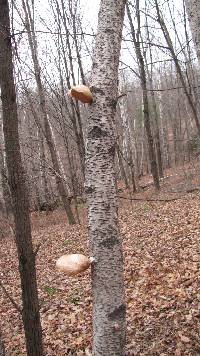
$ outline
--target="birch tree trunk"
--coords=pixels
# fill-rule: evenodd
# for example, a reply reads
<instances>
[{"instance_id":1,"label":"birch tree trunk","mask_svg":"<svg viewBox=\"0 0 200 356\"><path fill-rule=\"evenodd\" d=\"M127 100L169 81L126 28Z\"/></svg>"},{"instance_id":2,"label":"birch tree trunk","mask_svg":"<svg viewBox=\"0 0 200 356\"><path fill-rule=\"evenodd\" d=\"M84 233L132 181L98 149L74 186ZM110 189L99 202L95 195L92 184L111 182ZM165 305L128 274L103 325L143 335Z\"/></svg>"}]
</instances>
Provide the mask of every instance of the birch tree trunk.
<instances>
[{"instance_id":1,"label":"birch tree trunk","mask_svg":"<svg viewBox=\"0 0 200 356\"><path fill-rule=\"evenodd\" d=\"M200 65L200 1L198 0L185 0L188 17L190 25L194 43L196 48L198 60Z\"/></svg>"},{"instance_id":2,"label":"birch tree trunk","mask_svg":"<svg viewBox=\"0 0 200 356\"><path fill-rule=\"evenodd\" d=\"M96 41L92 70L91 89L93 96L93 102L89 109L86 159L86 191L88 207L89 231L91 254L95 259L92 269L93 313L93 356L124 356L125 330L125 314L122 249L119 233L117 207L114 159L116 146L114 120L116 109L118 89L118 70L122 33L125 4L125 0L101 0Z\"/></svg>"},{"instance_id":3,"label":"birch tree trunk","mask_svg":"<svg viewBox=\"0 0 200 356\"><path fill-rule=\"evenodd\" d=\"M15 223L15 237L18 255L22 294L22 301L23 305L22 316L25 331L27 356L42 356L42 331L40 321L35 262L35 254L33 250L29 212L29 206L20 150L18 128L18 117L14 82L12 56L11 36L10 31L9 5L7 0L0 0L0 82L2 103L3 119L3 126L5 142L6 160L8 171L8 178L12 200L13 211Z\"/></svg>"}]
</instances>

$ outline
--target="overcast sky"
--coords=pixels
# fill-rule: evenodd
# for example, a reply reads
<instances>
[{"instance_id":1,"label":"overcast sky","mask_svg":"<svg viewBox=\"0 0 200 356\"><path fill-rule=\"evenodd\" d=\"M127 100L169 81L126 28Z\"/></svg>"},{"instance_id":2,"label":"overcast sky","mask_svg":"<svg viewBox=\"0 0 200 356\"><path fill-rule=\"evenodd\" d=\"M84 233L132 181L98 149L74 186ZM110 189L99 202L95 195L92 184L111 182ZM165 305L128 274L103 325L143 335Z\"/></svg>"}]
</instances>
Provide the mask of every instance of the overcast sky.
<instances>
[{"instance_id":1,"label":"overcast sky","mask_svg":"<svg viewBox=\"0 0 200 356\"><path fill-rule=\"evenodd\" d=\"M55 45L56 35L49 33L45 34L37 34L39 46L39 52L42 59L41 64L43 70L46 70L49 76L54 70L54 65L57 54ZM96 32L100 0L80 0L81 11L83 22L83 27L87 33L92 33L92 29ZM52 32L55 31L54 23L48 0L35 0L36 16L36 23L35 27L38 31L43 30L47 31L47 26ZM183 0L168 0L174 17L182 43L184 43L185 39L183 21ZM134 51L132 43L123 41L122 44L122 61L137 70ZM172 22L170 18L166 0L160 1L161 6L173 41L178 52L179 50L179 45L174 33ZM30 64L30 52L27 51L28 45L26 36L24 34L20 44L20 52L25 62ZM154 36L153 42L165 45L165 42L161 33L158 29L158 25L155 21L151 24L157 28L151 31L151 35ZM161 60L169 58L169 53L166 51L158 50L158 48L154 47L154 57ZM83 63L87 72L91 65L91 60L87 53L83 51L82 55ZM127 27L127 22L125 19L124 34L124 38L128 38L127 34L129 30ZM92 54L92 37L87 36L89 47ZM144 6L144 0L141 0L141 10ZM46 27L41 21L42 17L47 25ZM149 0L148 4L154 1ZM19 5L22 0L18 0Z\"/></svg>"}]
</instances>

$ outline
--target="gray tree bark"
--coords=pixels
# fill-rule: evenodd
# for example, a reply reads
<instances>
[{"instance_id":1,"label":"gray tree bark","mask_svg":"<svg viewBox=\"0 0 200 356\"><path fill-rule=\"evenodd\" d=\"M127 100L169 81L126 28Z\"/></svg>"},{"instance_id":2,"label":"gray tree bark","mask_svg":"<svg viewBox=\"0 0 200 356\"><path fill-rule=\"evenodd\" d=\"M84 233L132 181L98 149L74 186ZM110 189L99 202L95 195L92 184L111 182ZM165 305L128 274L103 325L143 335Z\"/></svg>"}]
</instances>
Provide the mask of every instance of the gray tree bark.
<instances>
[{"instance_id":1,"label":"gray tree bark","mask_svg":"<svg viewBox=\"0 0 200 356\"><path fill-rule=\"evenodd\" d=\"M86 191L88 207L89 233L91 255L96 259L92 266L93 319L93 356L124 356L125 332L125 314L122 249L119 233L118 222L114 158L116 146L114 117L116 112L118 85L118 70L122 33L125 4L125 0L102 0L100 4L95 50L93 59L92 76L90 88L93 96L93 102L89 108L86 157Z\"/></svg>"},{"instance_id":2,"label":"gray tree bark","mask_svg":"<svg viewBox=\"0 0 200 356\"><path fill-rule=\"evenodd\" d=\"M42 345L42 332L40 320L35 263L35 254L33 250L29 212L29 205L21 157L19 141L18 126L18 118L13 70L11 36L10 30L9 7L8 0L0 0L0 81L2 105L3 117L3 125L5 144L6 160L8 171L8 178L12 200L13 211L15 224L15 237L18 255L22 294L22 302L23 306L22 315L25 333L27 354L29 356L43 356Z\"/></svg>"},{"instance_id":3,"label":"gray tree bark","mask_svg":"<svg viewBox=\"0 0 200 356\"><path fill-rule=\"evenodd\" d=\"M196 48L198 60L200 65L200 1L198 0L185 0L186 7L189 21L193 38L194 43Z\"/></svg>"}]
</instances>

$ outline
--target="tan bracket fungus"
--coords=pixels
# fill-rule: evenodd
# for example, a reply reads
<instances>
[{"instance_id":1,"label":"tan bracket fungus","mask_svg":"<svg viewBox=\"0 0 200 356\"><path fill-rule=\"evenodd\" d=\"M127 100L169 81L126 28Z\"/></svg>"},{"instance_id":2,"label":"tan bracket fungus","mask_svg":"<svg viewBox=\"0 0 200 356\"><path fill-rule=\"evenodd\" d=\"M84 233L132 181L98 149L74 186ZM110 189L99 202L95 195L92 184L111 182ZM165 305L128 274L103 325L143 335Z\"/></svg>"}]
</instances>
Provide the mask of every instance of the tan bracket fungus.
<instances>
[{"instance_id":1,"label":"tan bracket fungus","mask_svg":"<svg viewBox=\"0 0 200 356\"><path fill-rule=\"evenodd\" d=\"M92 94L89 88L90 87L88 87L84 85L75 85L77 86L73 86L68 92L68 95L76 99L76 100L80 100L82 103L86 103L91 104L93 99L92 96Z\"/></svg>"},{"instance_id":2,"label":"tan bracket fungus","mask_svg":"<svg viewBox=\"0 0 200 356\"><path fill-rule=\"evenodd\" d=\"M87 256L80 254L70 254L68 255L64 255L59 258L56 263L56 265L57 269L64 272L69 276L73 276L85 271L87 269L88 269L92 262L93 263L94 262L94 258L88 258Z\"/></svg>"}]
</instances>

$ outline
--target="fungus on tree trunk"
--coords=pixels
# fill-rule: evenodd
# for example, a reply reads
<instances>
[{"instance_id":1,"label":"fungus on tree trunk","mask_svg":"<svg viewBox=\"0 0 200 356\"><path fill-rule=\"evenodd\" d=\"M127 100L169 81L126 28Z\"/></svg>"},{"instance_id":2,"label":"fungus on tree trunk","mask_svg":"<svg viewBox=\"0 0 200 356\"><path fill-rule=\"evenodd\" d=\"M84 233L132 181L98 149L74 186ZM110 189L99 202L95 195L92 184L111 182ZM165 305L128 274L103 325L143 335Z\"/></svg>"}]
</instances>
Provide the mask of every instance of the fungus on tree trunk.
<instances>
[{"instance_id":1,"label":"fungus on tree trunk","mask_svg":"<svg viewBox=\"0 0 200 356\"><path fill-rule=\"evenodd\" d=\"M76 85L78 86L74 86L68 91L68 95L76 99L81 101L83 103L92 103L92 94L90 90L87 86L83 85Z\"/></svg>"},{"instance_id":2,"label":"fungus on tree trunk","mask_svg":"<svg viewBox=\"0 0 200 356\"><path fill-rule=\"evenodd\" d=\"M93 259L81 254L70 254L68 255L64 255L59 258L56 263L56 268L57 266L58 270L65 272L68 276L73 276L85 271L85 270L89 268L90 265L93 261Z\"/></svg>"}]
</instances>

